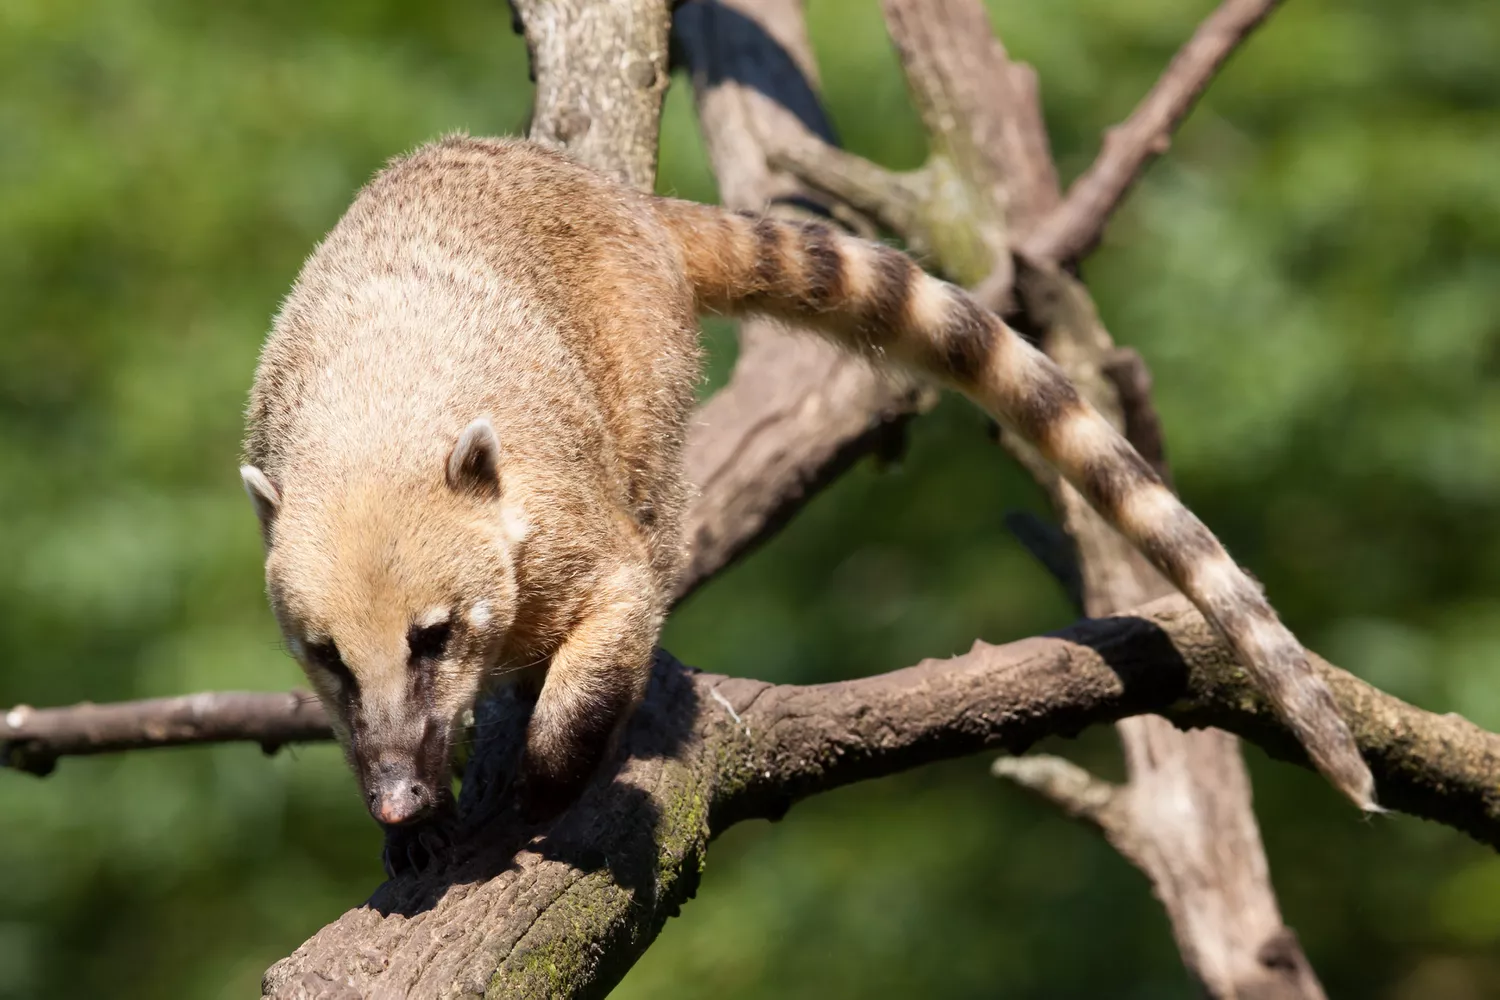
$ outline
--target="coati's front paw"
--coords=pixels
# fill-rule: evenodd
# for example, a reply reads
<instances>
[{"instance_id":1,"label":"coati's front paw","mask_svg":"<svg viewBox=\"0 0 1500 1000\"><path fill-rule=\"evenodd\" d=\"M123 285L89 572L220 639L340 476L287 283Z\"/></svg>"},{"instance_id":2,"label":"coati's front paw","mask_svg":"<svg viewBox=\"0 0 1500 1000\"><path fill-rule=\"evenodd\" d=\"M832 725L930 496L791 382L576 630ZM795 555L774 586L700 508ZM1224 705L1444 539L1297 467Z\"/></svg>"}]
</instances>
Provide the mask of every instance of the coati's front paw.
<instances>
[{"instance_id":1,"label":"coati's front paw","mask_svg":"<svg viewBox=\"0 0 1500 1000\"><path fill-rule=\"evenodd\" d=\"M385 839L382 855L382 864L389 879L409 872L420 874L440 863L447 855L452 845L452 825L445 817L437 817L409 825L384 827Z\"/></svg>"}]
</instances>

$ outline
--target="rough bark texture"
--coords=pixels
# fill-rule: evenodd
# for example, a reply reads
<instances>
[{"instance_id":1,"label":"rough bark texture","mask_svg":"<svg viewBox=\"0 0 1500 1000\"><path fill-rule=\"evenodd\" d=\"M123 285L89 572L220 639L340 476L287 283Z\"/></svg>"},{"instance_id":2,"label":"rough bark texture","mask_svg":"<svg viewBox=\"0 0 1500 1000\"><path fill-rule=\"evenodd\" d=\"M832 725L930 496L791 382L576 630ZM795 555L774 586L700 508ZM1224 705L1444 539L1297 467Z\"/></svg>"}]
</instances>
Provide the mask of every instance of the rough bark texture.
<instances>
[{"instance_id":1,"label":"rough bark texture","mask_svg":"<svg viewBox=\"0 0 1500 1000\"><path fill-rule=\"evenodd\" d=\"M527 997L600 996L612 986L695 889L710 837L744 818L781 816L792 802L831 788L994 747L1017 753L1044 736L1153 711L1183 725L1214 725L1249 738L1277 756L1305 763L1302 751L1200 616L1181 597L1169 597L1125 617L1085 621L1056 634L1001 646L978 645L968 654L865 679L818 686L779 686L694 672L661 655L646 703L629 727L620 757L552 829L521 826L506 796L515 746L491 748L466 778L463 835L442 870L387 882L365 906L349 911L268 972L264 990L273 997ZM1500 844L1500 738L1461 719L1415 709L1319 661L1391 807L1450 824L1491 845ZM497 730L519 731L513 703L490 705Z\"/></svg>"},{"instance_id":2,"label":"rough bark texture","mask_svg":"<svg viewBox=\"0 0 1500 1000\"><path fill-rule=\"evenodd\" d=\"M513 9L523 24L537 89L529 137L568 150L573 157L637 189L649 190L655 180L661 103L669 80L667 70L669 18L667 0L512 0Z\"/></svg>"},{"instance_id":3,"label":"rough bark texture","mask_svg":"<svg viewBox=\"0 0 1500 1000\"><path fill-rule=\"evenodd\" d=\"M1022 104L1029 68L1011 62L993 33L982 4L968 0L883 0L882 7L915 104L930 140L931 154L927 166L935 193L924 216L931 248L952 280L971 286L1009 265L1012 234L1023 230L1057 201L1057 180L1038 112L1034 119L1015 112Z\"/></svg>"}]
</instances>

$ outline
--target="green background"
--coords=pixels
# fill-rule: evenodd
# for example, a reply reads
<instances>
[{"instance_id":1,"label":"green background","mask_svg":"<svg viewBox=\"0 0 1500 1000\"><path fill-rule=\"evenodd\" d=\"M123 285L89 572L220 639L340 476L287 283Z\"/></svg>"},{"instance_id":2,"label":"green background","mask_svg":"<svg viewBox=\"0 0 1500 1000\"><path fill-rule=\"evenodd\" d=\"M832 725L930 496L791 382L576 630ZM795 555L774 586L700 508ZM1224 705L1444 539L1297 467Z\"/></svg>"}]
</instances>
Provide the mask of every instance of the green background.
<instances>
[{"instance_id":1,"label":"green background","mask_svg":"<svg viewBox=\"0 0 1500 1000\"><path fill-rule=\"evenodd\" d=\"M299 681L264 608L257 534L235 473L242 404L261 337L303 257L383 160L447 129L514 133L530 100L523 55L499 0L430 3L260 0L8 0L0 10L0 705L49 705L228 688L283 689ZM1500 11L1494 0L1293 0L1237 57L1117 219L1086 273L1111 332L1150 360L1181 492L1266 584L1290 625L1323 654L1405 699L1500 730ZM1142 878L1090 833L989 777L984 756L843 790L797 806L781 824L747 823L714 845L701 891L618 990L619 997L1189 997L1165 920ZM48 780L0 771L0 998L253 996L263 969L377 883L379 838L333 748L312 746L270 758L240 745L65 761ZM784 682L851 678L1060 626L1071 617L1062 596L1002 528L1004 510L1041 505L1036 491L986 441L980 416L952 400L918 425L899 468L856 468L765 549L691 600L668 626L667 645L690 664ZM1403 817L1361 820L1314 777L1249 752L1258 806L1281 903L1333 997L1464 999L1500 995L1500 859L1451 831ZM1210 4L1207 0L1053 0L990 5L1010 52L1037 65L1064 178L1088 164L1101 129L1124 115ZM918 165L924 147L874 3L815 0L809 15L832 117L848 146L889 166ZM660 188L700 199L715 196L682 84L668 98ZM1051 747L1118 775L1113 736L1103 731ZM716 335L715 373L731 360Z\"/></svg>"}]
</instances>

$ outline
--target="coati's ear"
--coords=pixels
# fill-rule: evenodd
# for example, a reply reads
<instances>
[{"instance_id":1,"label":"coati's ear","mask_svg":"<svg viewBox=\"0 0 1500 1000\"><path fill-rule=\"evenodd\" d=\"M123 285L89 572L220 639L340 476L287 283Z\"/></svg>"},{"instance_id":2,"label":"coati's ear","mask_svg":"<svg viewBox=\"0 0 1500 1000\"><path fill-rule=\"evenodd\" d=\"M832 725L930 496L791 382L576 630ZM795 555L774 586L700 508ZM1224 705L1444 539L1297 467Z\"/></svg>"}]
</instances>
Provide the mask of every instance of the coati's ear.
<instances>
[{"instance_id":1,"label":"coati's ear","mask_svg":"<svg viewBox=\"0 0 1500 1000\"><path fill-rule=\"evenodd\" d=\"M448 485L456 491L472 492L487 497L500 496L499 443L493 427L486 418L478 418L468 425L459 437L448 459L446 474Z\"/></svg>"},{"instance_id":2,"label":"coati's ear","mask_svg":"<svg viewBox=\"0 0 1500 1000\"><path fill-rule=\"evenodd\" d=\"M279 490L259 468L249 465L239 467L243 485L251 501L260 524L263 539L269 547L271 535L271 526L281 502Z\"/></svg>"}]
</instances>

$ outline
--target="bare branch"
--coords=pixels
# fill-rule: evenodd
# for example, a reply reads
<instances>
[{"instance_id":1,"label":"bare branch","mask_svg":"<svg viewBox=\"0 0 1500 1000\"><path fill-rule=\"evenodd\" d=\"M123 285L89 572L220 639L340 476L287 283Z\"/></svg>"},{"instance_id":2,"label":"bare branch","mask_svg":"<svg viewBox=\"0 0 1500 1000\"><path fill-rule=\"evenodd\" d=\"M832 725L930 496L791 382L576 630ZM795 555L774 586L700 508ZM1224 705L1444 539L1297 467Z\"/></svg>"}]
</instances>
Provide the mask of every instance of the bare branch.
<instances>
[{"instance_id":1,"label":"bare branch","mask_svg":"<svg viewBox=\"0 0 1500 1000\"><path fill-rule=\"evenodd\" d=\"M305 692L268 693L220 692L99 705L86 703L62 708L34 709L23 705L9 709L0 719L0 764L40 775L50 773L59 757L97 754L156 747L238 741L256 742L269 753L286 744L330 739L332 734L318 699Z\"/></svg>"},{"instance_id":2,"label":"bare branch","mask_svg":"<svg viewBox=\"0 0 1500 1000\"><path fill-rule=\"evenodd\" d=\"M992 763L991 772L994 776L1007 779L1058 807L1068 816L1087 822L1108 837L1120 827L1119 809L1120 787L1097 778L1083 768L1064 758L1051 755L1035 755L1022 757L1001 756Z\"/></svg>"},{"instance_id":3,"label":"bare branch","mask_svg":"<svg viewBox=\"0 0 1500 1000\"><path fill-rule=\"evenodd\" d=\"M1305 757L1191 607L1175 595L1123 616L1084 621L1055 634L998 647L977 644L972 654L874 678L795 691L822 691L841 706L859 685L905 684L916 676L958 675L977 662L999 663L1045 650L1051 669L1070 668L1050 681L1058 688L1027 695L1028 702L1044 721L1025 742L1107 718L1104 714L1074 719L1076 688L1097 682L1090 670L1117 669L1121 685L1143 684L1144 700L1119 710L1121 715L1158 710L1182 726L1225 725L1273 754L1306 766ZM1316 663L1350 720L1360 747L1394 809L1448 824L1487 844L1500 848L1500 738L1451 713L1440 715L1411 706L1318 659ZM245 741L271 746L330 738L319 704L304 692L268 693L228 692L56 709L11 708L2 718L13 753L35 743L46 757L201 743ZM935 732L946 727L967 731L983 713L982 703L1018 697L1007 678L993 691L972 677L973 711L955 700L951 717L923 722ZM1093 650L1084 674L1072 674L1078 643ZM1164 632L1172 648L1148 640L1143 620ZM749 680L728 682L766 689L772 686ZM987 745L1020 745L997 736Z\"/></svg>"},{"instance_id":4,"label":"bare branch","mask_svg":"<svg viewBox=\"0 0 1500 1000\"><path fill-rule=\"evenodd\" d=\"M834 787L989 748L1018 752L1042 737L1143 712L1160 712L1178 724L1227 728L1281 756L1305 764L1300 747L1195 609L1174 596L1123 617L1083 622L1052 636L992 647L870 678L808 687L774 685L690 672L663 655L646 701L624 735L622 755L555 826L541 830L521 825L507 799L510 760L494 757L464 784L475 789L462 836L445 868L388 882L371 900L325 928L266 975L266 996L338 995L396 997L467 995L526 997L600 996L613 985L694 890L708 840L739 820L780 815L795 801ZM1317 661L1391 807L1448 824L1500 847L1500 738L1456 717L1423 712Z\"/></svg>"},{"instance_id":5,"label":"bare branch","mask_svg":"<svg viewBox=\"0 0 1500 1000\"><path fill-rule=\"evenodd\" d=\"M1042 118L1035 73L1026 65L1012 62L993 31L984 5L976 0L881 0L888 30L898 53L913 101L929 134L934 160L947 160L970 197L973 214L953 220L975 230L1000 257L1009 252L1009 235L1026 231L1058 201L1058 180ZM988 272L952 271L965 285L979 282Z\"/></svg>"},{"instance_id":6,"label":"bare branch","mask_svg":"<svg viewBox=\"0 0 1500 1000\"><path fill-rule=\"evenodd\" d=\"M909 241L915 251L924 253L932 249L921 237L926 206L932 195L931 169L902 173L887 170L862 157L844 150L807 132L788 130L769 155L769 162L775 167L789 171L805 182L845 202L876 220L887 229L917 237Z\"/></svg>"},{"instance_id":7,"label":"bare branch","mask_svg":"<svg viewBox=\"0 0 1500 1000\"><path fill-rule=\"evenodd\" d=\"M1028 65L1012 62L990 29L987 13L977 0L885 0L882 7L915 104L931 139L930 157L922 170L897 174L796 131L785 132L772 146L772 162L791 170L811 185L845 199L876 217L922 256L931 255L945 274L961 284L975 285L990 278L1003 298L1010 285L1010 247L1016 233L1028 229L1059 201L1058 183L1042 118L1036 74Z\"/></svg>"},{"instance_id":8,"label":"bare branch","mask_svg":"<svg viewBox=\"0 0 1500 1000\"><path fill-rule=\"evenodd\" d=\"M1142 356L1131 347L1115 347L1101 359L1101 374L1112 383L1117 397L1124 434L1138 453L1149 462L1167 484L1171 486L1171 474L1165 455L1165 441L1160 419L1151 400L1152 376Z\"/></svg>"},{"instance_id":9,"label":"bare branch","mask_svg":"<svg viewBox=\"0 0 1500 1000\"><path fill-rule=\"evenodd\" d=\"M1270 15L1280 0L1227 0L1202 23L1126 121L1108 130L1100 153L1088 170L1072 184L1064 201L1025 239L1021 252L1039 261L1066 262L1082 258L1097 244L1108 220L1150 161L1168 151L1172 135L1206 89L1214 75L1256 27Z\"/></svg>"}]
</instances>

